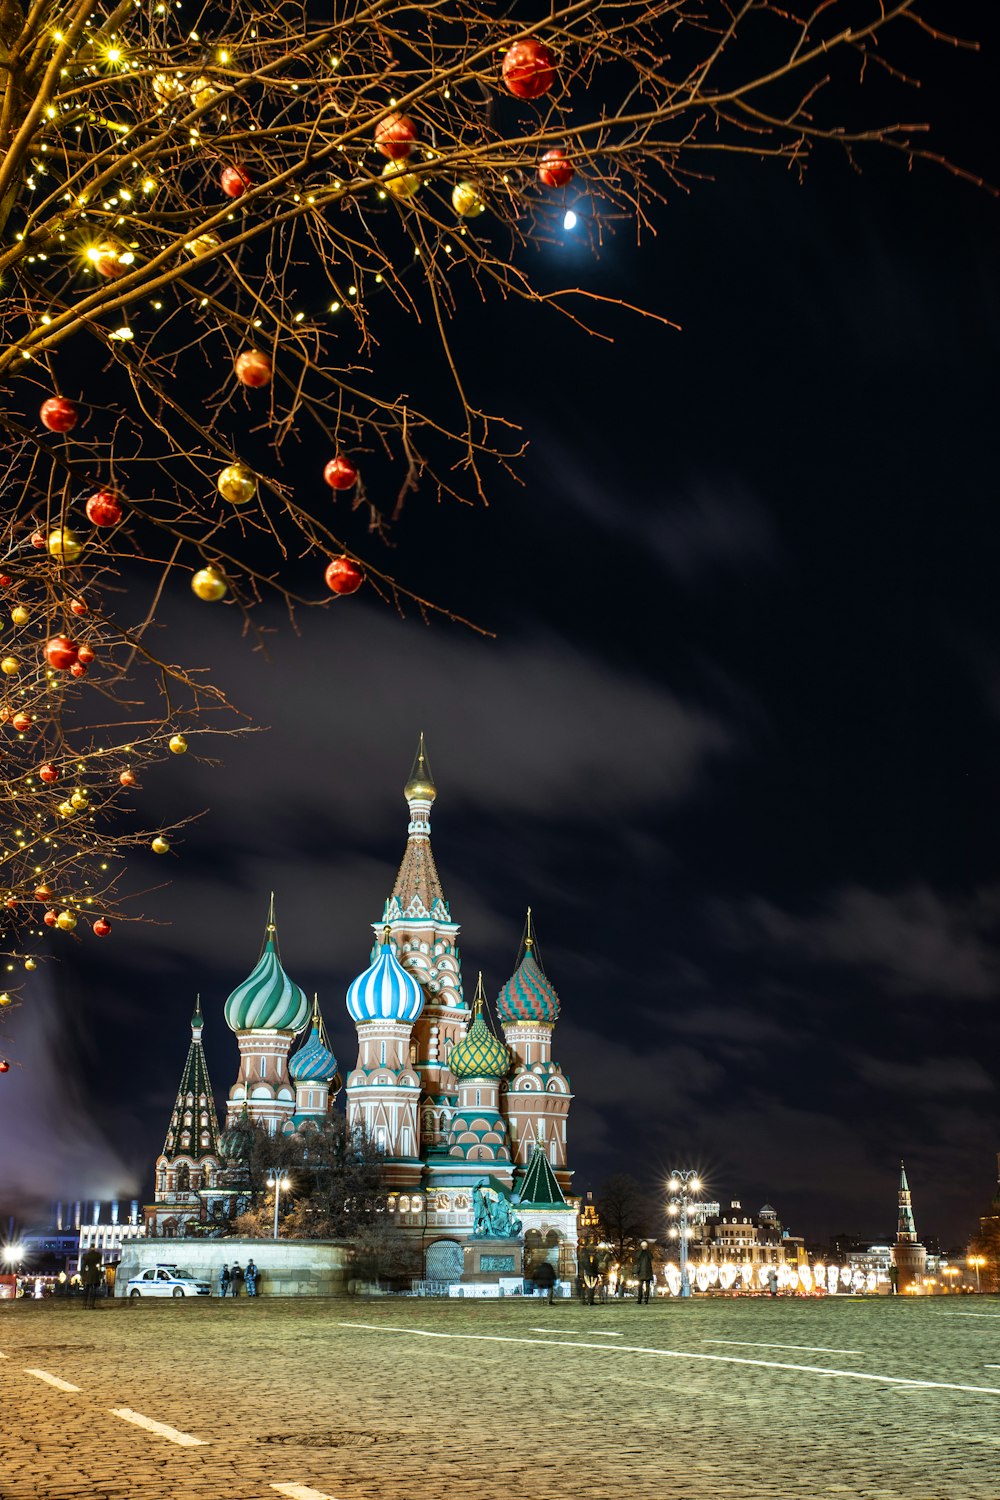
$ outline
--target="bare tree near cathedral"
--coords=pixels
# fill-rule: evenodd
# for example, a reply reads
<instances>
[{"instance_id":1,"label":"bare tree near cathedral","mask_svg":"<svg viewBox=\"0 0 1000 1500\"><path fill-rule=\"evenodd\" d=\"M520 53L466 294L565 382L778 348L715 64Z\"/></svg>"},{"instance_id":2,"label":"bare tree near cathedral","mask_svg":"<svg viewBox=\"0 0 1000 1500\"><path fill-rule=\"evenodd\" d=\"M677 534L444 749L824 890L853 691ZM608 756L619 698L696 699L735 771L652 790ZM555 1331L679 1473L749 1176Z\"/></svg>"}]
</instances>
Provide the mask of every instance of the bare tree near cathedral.
<instances>
[{"instance_id":1,"label":"bare tree near cathedral","mask_svg":"<svg viewBox=\"0 0 1000 1500\"><path fill-rule=\"evenodd\" d=\"M562 0L512 17L468 0L419 7L393 0L226 6L167 0L2 0L0 7L0 425L4 456L0 581L9 616L2 657L0 792L9 828L0 855L6 957L15 972L145 911L135 892L159 883L177 839L141 786L143 769L173 754L220 754L240 722L198 661L181 662L158 626L165 608L229 608L235 629L255 633L253 607L270 594L290 609L340 604L361 588L418 617L449 606L427 597L417 556L394 562L392 528L403 507L486 504L496 474L516 470L526 436L485 403L477 363L467 359L481 305L490 299L513 310L511 338L538 350L559 317L593 331L596 369L608 334L606 299L580 284L535 286L538 252L576 236L598 253L611 234L646 236L706 180L721 155L799 175L824 150L861 162L870 147L897 154L903 168L935 155L912 111L911 80L942 36L911 0L882 4L709 0ZM679 352L665 313L649 327Z\"/></svg>"}]
</instances>

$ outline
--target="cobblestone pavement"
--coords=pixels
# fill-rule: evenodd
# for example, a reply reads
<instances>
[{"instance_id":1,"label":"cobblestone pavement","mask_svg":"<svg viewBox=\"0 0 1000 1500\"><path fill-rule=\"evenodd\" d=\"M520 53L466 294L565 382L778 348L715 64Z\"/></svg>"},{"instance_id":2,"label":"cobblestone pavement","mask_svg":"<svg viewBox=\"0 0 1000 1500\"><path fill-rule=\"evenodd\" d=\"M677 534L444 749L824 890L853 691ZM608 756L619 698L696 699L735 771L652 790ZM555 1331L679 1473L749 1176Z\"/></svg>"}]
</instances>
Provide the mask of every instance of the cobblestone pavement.
<instances>
[{"instance_id":1,"label":"cobblestone pavement","mask_svg":"<svg viewBox=\"0 0 1000 1500\"><path fill-rule=\"evenodd\" d=\"M613 1500L998 1500L1000 1490L1000 1299L712 1299L638 1307L423 1301L117 1302L88 1311L75 1303L0 1303L0 1500L273 1500L277 1493L304 1500L503 1500L523 1496ZM122 1411L167 1427L174 1437L138 1425Z\"/></svg>"}]
</instances>

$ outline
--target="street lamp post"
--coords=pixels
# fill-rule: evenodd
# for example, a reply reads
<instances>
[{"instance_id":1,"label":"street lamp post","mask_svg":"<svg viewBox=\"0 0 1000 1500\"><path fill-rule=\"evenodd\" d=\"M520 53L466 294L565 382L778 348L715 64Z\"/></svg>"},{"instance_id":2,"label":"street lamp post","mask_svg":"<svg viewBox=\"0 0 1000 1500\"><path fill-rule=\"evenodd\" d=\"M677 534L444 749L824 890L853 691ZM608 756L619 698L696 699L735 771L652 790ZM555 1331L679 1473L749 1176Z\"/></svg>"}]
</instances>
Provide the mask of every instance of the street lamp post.
<instances>
[{"instance_id":1,"label":"street lamp post","mask_svg":"<svg viewBox=\"0 0 1000 1500\"><path fill-rule=\"evenodd\" d=\"M977 1285L977 1293L981 1293L981 1267L986 1264L986 1257L979 1255L968 1256L967 1263L975 1269Z\"/></svg>"},{"instance_id":2,"label":"street lamp post","mask_svg":"<svg viewBox=\"0 0 1000 1500\"><path fill-rule=\"evenodd\" d=\"M273 1190L275 1198L273 1239L277 1240L279 1236L279 1209L281 1192L290 1186L289 1180L277 1167L269 1170L267 1179L269 1190Z\"/></svg>"},{"instance_id":3,"label":"street lamp post","mask_svg":"<svg viewBox=\"0 0 1000 1500\"><path fill-rule=\"evenodd\" d=\"M680 1287L680 1297L692 1296L688 1268L688 1208L702 1190L701 1179L694 1169L673 1170L666 1188L671 1196L668 1203L668 1213L679 1218L679 1227L671 1230L671 1235L679 1235Z\"/></svg>"}]
</instances>

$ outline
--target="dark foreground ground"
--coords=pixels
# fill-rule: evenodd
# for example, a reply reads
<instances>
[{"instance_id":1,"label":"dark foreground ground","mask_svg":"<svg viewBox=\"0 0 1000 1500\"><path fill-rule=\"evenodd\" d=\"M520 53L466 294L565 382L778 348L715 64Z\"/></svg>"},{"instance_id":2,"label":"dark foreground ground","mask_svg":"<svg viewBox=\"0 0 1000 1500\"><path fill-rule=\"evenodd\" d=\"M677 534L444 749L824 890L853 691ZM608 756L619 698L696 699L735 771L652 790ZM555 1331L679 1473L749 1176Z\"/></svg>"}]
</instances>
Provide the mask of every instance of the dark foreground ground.
<instances>
[{"instance_id":1,"label":"dark foreground ground","mask_svg":"<svg viewBox=\"0 0 1000 1500\"><path fill-rule=\"evenodd\" d=\"M997 1500L1000 1495L1000 1299L696 1301L648 1307L433 1302L175 1302L104 1305L92 1313L75 1304L0 1304L0 1497L4 1500L320 1500L542 1500L823 1500L829 1496L885 1500Z\"/></svg>"}]
</instances>

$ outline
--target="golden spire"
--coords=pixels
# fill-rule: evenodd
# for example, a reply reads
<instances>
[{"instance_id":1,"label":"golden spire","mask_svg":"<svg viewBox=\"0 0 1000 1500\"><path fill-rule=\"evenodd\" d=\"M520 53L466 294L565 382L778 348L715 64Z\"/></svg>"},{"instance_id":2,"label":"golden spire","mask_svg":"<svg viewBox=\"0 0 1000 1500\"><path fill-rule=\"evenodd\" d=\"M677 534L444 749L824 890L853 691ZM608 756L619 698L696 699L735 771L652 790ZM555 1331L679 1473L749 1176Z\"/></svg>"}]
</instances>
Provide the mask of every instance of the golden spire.
<instances>
[{"instance_id":1,"label":"golden spire","mask_svg":"<svg viewBox=\"0 0 1000 1500\"><path fill-rule=\"evenodd\" d=\"M270 895L269 909L267 923L267 935L273 938L276 933L275 898L273 890Z\"/></svg>"},{"instance_id":2,"label":"golden spire","mask_svg":"<svg viewBox=\"0 0 1000 1500\"><path fill-rule=\"evenodd\" d=\"M420 732L418 747L404 791L407 801L418 800L432 803L436 797L436 788L425 750L424 732Z\"/></svg>"},{"instance_id":3,"label":"golden spire","mask_svg":"<svg viewBox=\"0 0 1000 1500\"><path fill-rule=\"evenodd\" d=\"M529 951L533 948L535 939L534 938L531 907L529 905L527 909L525 936L525 946Z\"/></svg>"},{"instance_id":4,"label":"golden spire","mask_svg":"<svg viewBox=\"0 0 1000 1500\"><path fill-rule=\"evenodd\" d=\"M486 998L483 983L483 978L482 971L479 970L473 1010L474 1016L482 1013Z\"/></svg>"}]
</instances>

